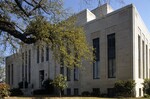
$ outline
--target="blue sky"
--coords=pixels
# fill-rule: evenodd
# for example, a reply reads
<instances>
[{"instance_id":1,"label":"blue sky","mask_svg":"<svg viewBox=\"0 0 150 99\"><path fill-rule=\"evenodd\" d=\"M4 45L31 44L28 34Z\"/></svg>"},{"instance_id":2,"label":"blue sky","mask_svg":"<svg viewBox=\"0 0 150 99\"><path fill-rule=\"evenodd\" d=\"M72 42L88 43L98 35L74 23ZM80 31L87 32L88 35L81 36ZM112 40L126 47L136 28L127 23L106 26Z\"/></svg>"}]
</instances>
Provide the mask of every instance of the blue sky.
<instances>
[{"instance_id":1,"label":"blue sky","mask_svg":"<svg viewBox=\"0 0 150 99\"><path fill-rule=\"evenodd\" d=\"M131 3L135 5L144 22L150 32L150 0L124 0L125 4L124 5L119 3L116 3L117 0L110 0L112 1L111 5L113 8L114 9L118 9L126 5L131 4ZM86 8L91 9L89 10L96 8L98 4L97 3L96 1L98 0L89 0L87 1L91 1L89 5L85 4L86 3L82 1L84 0L65 0L64 3L66 8L68 8L75 12L78 12Z\"/></svg>"}]
</instances>

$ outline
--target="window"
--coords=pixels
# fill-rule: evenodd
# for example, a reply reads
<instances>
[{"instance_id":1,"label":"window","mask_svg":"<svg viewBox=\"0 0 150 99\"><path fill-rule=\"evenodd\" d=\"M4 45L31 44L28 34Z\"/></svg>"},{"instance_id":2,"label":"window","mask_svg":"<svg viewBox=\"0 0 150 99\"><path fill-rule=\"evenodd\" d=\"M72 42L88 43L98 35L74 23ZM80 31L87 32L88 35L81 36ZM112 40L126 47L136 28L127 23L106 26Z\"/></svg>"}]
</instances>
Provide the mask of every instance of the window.
<instances>
[{"instance_id":1,"label":"window","mask_svg":"<svg viewBox=\"0 0 150 99\"><path fill-rule=\"evenodd\" d=\"M10 75L11 77L10 72L10 65L8 65L8 77L7 75L8 79L8 84L10 84Z\"/></svg>"},{"instance_id":2,"label":"window","mask_svg":"<svg viewBox=\"0 0 150 99\"><path fill-rule=\"evenodd\" d=\"M64 75L64 67L62 65L60 68L60 74Z\"/></svg>"},{"instance_id":3,"label":"window","mask_svg":"<svg viewBox=\"0 0 150 99\"><path fill-rule=\"evenodd\" d=\"M141 78L141 39L139 35L138 38L138 70L139 74L138 72L139 76L138 74L139 78Z\"/></svg>"},{"instance_id":4,"label":"window","mask_svg":"<svg viewBox=\"0 0 150 99\"><path fill-rule=\"evenodd\" d=\"M113 88L108 88L107 91L108 97L114 97L115 95L115 89Z\"/></svg>"},{"instance_id":5,"label":"window","mask_svg":"<svg viewBox=\"0 0 150 99\"><path fill-rule=\"evenodd\" d=\"M149 50L149 66L150 64L150 48ZM149 77L147 78L150 78L150 68L149 71Z\"/></svg>"},{"instance_id":6,"label":"window","mask_svg":"<svg viewBox=\"0 0 150 99\"><path fill-rule=\"evenodd\" d=\"M62 54L60 57L60 65L63 66L64 66L64 58Z\"/></svg>"},{"instance_id":7,"label":"window","mask_svg":"<svg viewBox=\"0 0 150 99\"><path fill-rule=\"evenodd\" d=\"M148 78L148 46L146 44L146 78Z\"/></svg>"},{"instance_id":8,"label":"window","mask_svg":"<svg viewBox=\"0 0 150 99\"><path fill-rule=\"evenodd\" d=\"M44 49L42 47L41 52L41 62L44 62Z\"/></svg>"},{"instance_id":9,"label":"window","mask_svg":"<svg viewBox=\"0 0 150 99\"><path fill-rule=\"evenodd\" d=\"M74 88L74 95L77 96L79 95L78 88Z\"/></svg>"},{"instance_id":10,"label":"window","mask_svg":"<svg viewBox=\"0 0 150 99\"><path fill-rule=\"evenodd\" d=\"M39 63L39 45L37 48L37 63Z\"/></svg>"},{"instance_id":11,"label":"window","mask_svg":"<svg viewBox=\"0 0 150 99\"><path fill-rule=\"evenodd\" d=\"M31 50L29 50L29 54L28 58L29 56L28 60L29 58L28 67L28 73L29 71L28 76L28 80L30 84L31 78Z\"/></svg>"},{"instance_id":12,"label":"window","mask_svg":"<svg viewBox=\"0 0 150 99\"><path fill-rule=\"evenodd\" d=\"M99 62L97 61L93 63L93 78L95 79L99 79Z\"/></svg>"},{"instance_id":13,"label":"window","mask_svg":"<svg viewBox=\"0 0 150 99\"><path fill-rule=\"evenodd\" d=\"M100 42L99 44L99 38L95 38L94 40L93 38L93 44L94 52L93 53L95 57L95 62L93 64L93 79L99 79L99 71L100 67L99 69L100 57L100 51L99 46Z\"/></svg>"},{"instance_id":14,"label":"window","mask_svg":"<svg viewBox=\"0 0 150 99\"><path fill-rule=\"evenodd\" d=\"M71 95L71 88L67 88L67 95Z\"/></svg>"},{"instance_id":15,"label":"window","mask_svg":"<svg viewBox=\"0 0 150 99\"><path fill-rule=\"evenodd\" d=\"M71 71L68 67L67 69L67 81L70 81L71 79Z\"/></svg>"},{"instance_id":16,"label":"window","mask_svg":"<svg viewBox=\"0 0 150 99\"><path fill-rule=\"evenodd\" d=\"M14 74L13 70L14 68L13 63L11 66L11 84L13 84L13 78Z\"/></svg>"},{"instance_id":17,"label":"window","mask_svg":"<svg viewBox=\"0 0 150 99\"><path fill-rule=\"evenodd\" d=\"M143 80L145 77L145 46L144 48L145 44L143 40L142 42L142 46L143 54L142 52L143 56Z\"/></svg>"},{"instance_id":18,"label":"window","mask_svg":"<svg viewBox=\"0 0 150 99\"><path fill-rule=\"evenodd\" d=\"M22 53L22 81L24 81L24 53Z\"/></svg>"},{"instance_id":19,"label":"window","mask_svg":"<svg viewBox=\"0 0 150 99\"><path fill-rule=\"evenodd\" d=\"M46 61L50 60L49 59L49 48L50 47L46 46Z\"/></svg>"},{"instance_id":20,"label":"window","mask_svg":"<svg viewBox=\"0 0 150 99\"><path fill-rule=\"evenodd\" d=\"M93 88L93 92L92 92L94 96L100 96L100 88Z\"/></svg>"},{"instance_id":21,"label":"window","mask_svg":"<svg viewBox=\"0 0 150 99\"><path fill-rule=\"evenodd\" d=\"M115 34L111 34L107 36L107 41L108 45L107 43L108 58L108 78L115 78L116 76L116 55L115 48L116 50L115 45Z\"/></svg>"},{"instance_id":22,"label":"window","mask_svg":"<svg viewBox=\"0 0 150 99\"><path fill-rule=\"evenodd\" d=\"M39 73L39 87L42 88L42 86L44 79L44 73L45 75L44 70L40 70Z\"/></svg>"},{"instance_id":23,"label":"window","mask_svg":"<svg viewBox=\"0 0 150 99\"><path fill-rule=\"evenodd\" d=\"M79 79L79 71L78 67L74 67L74 81L78 81Z\"/></svg>"},{"instance_id":24,"label":"window","mask_svg":"<svg viewBox=\"0 0 150 99\"><path fill-rule=\"evenodd\" d=\"M149 50L149 66L150 64L150 48ZM150 78L150 68L149 71L149 77L147 78Z\"/></svg>"},{"instance_id":25,"label":"window","mask_svg":"<svg viewBox=\"0 0 150 99\"><path fill-rule=\"evenodd\" d=\"M27 81L27 50L25 53L25 81Z\"/></svg>"},{"instance_id":26,"label":"window","mask_svg":"<svg viewBox=\"0 0 150 99\"><path fill-rule=\"evenodd\" d=\"M93 46L94 50L93 54L95 55L95 60L98 61L100 60L99 53L100 55L99 44L99 38L95 38L94 40L93 38Z\"/></svg>"},{"instance_id":27,"label":"window","mask_svg":"<svg viewBox=\"0 0 150 99\"><path fill-rule=\"evenodd\" d=\"M141 88L139 88L139 96L141 96L141 92L142 92Z\"/></svg>"}]
</instances>

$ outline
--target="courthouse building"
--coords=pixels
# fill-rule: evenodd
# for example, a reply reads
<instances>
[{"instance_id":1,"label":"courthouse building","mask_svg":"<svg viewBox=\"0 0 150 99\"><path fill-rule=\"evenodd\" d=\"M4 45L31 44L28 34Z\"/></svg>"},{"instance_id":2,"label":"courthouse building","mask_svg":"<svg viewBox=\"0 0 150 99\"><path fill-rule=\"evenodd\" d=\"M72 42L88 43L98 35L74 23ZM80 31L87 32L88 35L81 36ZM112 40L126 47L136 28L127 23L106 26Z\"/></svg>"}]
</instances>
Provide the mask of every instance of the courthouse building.
<instances>
[{"instance_id":1,"label":"courthouse building","mask_svg":"<svg viewBox=\"0 0 150 99\"><path fill-rule=\"evenodd\" d=\"M52 52L50 51L49 47L45 47L39 48L36 44L26 45L21 48L19 52L10 56L6 57L6 80L9 85L13 88L18 87L18 83L22 81L27 81L29 85L26 90L33 90L41 88L42 83L46 78L54 79L55 76L61 73L67 76L68 88L63 92L68 95L80 95L84 91L90 91L88 92L96 91L100 91L101 93L105 93L112 96L114 84L117 80L126 80L130 79L135 80L136 84L135 89L135 96L138 97L143 96L143 86L142 84L145 78L150 78L150 35L148 30L134 5L131 4L119 9L114 11L107 3L91 11L87 9L80 12L76 15L78 20L76 24L83 26L86 32L86 37L89 44L93 46L96 50L96 61L92 64L84 62L82 68L75 68L71 70L65 67L60 67L54 60L52 56Z\"/></svg>"}]
</instances>

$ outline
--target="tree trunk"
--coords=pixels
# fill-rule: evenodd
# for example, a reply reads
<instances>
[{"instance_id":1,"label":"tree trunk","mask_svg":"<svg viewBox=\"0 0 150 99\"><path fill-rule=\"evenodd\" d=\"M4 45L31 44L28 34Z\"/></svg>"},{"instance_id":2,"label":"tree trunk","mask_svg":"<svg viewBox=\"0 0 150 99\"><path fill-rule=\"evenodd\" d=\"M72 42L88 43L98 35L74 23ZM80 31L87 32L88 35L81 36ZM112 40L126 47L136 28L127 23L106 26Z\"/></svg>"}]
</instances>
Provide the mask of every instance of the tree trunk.
<instances>
[{"instance_id":1,"label":"tree trunk","mask_svg":"<svg viewBox=\"0 0 150 99\"><path fill-rule=\"evenodd\" d=\"M61 90L59 90L59 95L61 98Z\"/></svg>"}]
</instances>

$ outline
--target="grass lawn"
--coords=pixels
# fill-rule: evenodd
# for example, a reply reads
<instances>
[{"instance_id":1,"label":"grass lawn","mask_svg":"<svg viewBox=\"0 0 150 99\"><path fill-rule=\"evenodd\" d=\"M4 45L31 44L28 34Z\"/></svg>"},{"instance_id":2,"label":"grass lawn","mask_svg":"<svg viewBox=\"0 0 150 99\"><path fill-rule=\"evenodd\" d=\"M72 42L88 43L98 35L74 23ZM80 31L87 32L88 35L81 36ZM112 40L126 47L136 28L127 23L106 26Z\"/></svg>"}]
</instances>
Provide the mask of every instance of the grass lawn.
<instances>
[{"instance_id":1,"label":"grass lawn","mask_svg":"<svg viewBox=\"0 0 150 99\"><path fill-rule=\"evenodd\" d=\"M91 97L42 97L38 96L40 97L5 97L5 99L149 99L147 98L105 98Z\"/></svg>"}]
</instances>

